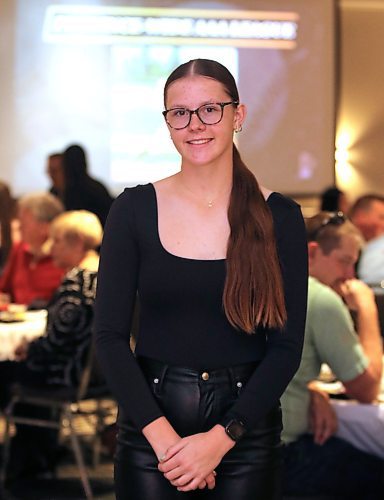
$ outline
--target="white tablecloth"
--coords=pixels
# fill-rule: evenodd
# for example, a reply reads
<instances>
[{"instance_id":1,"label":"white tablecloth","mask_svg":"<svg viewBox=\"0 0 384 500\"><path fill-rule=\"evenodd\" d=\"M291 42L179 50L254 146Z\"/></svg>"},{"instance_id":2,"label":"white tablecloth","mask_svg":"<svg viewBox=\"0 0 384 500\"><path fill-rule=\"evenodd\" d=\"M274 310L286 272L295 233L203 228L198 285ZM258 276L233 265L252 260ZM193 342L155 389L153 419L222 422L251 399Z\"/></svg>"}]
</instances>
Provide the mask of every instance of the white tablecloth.
<instances>
[{"instance_id":1,"label":"white tablecloth","mask_svg":"<svg viewBox=\"0 0 384 500\"><path fill-rule=\"evenodd\" d=\"M352 444L357 448L380 457L384 459L384 403L370 404L364 404L353 401L336 400L332 400L332 405L338 417L338 428L336 436L344 439Z\"/></svg>"},{"instance_id":2,"label":"white tablecloth","mask_svg":"<svg viewBox=\"0 0 384 500\"><path fill-rule=\"evenodd\" d=\"M384 459L384 370L378 402L370 404L364 404L354 400L348 400L330 399L331 403L337 415L338 421L338 428L336 436L346 440L352 444L357 448L380 457ZM320 379L324 382L319 382L318 386L330 394L344 394L345 390L341 382L337 381L330 383L326 380L334 380L334 376L328 366L324 364L322 367ZM384 356L383 358L383 369L384 367Z\"/></svg>"},{"instance_id":3,"label":"white tablecloth","mask_svg":"<svg viewBox=\"0 0 384 500\"><path fill-rule=\"evenodd\" d=\"M45 333L47 313L46 309L38 311L30 311L26 312L26 317L25 321L16 322L12 323L0 322L0 361L14 359L14 349L24 340L30 341Z\"/></svg>"}]
</instances>

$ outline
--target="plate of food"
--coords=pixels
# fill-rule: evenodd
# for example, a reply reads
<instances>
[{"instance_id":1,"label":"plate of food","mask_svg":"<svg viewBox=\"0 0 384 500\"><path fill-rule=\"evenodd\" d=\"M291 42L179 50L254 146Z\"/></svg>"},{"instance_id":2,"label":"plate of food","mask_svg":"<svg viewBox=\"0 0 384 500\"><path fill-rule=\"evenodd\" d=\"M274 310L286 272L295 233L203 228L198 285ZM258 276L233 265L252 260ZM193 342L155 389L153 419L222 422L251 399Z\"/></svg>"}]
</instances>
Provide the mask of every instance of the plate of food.
<instances>
[{"instance_id":1,"label":"plate of food","mask_svg":"<svg viewBox=\"0 0 384 500\"><path fill-rule=\"evenodd\" d=\"M9 304L7 308L8 309L2 310L0 312L0 321L3 322L16 322L25 321L26 317L26 306L19 304Z\"/></svg>"}]
</instances>

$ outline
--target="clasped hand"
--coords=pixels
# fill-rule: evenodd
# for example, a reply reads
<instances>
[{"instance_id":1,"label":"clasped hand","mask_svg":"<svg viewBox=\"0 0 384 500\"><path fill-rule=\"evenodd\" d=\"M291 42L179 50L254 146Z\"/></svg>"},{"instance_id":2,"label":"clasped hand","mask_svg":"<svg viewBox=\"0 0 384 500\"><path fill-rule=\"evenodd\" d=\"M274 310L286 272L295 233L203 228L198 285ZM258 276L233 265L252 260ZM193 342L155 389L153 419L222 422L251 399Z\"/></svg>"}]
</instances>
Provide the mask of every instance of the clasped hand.
<instances>
[{"instance_id":1,"label":"clasped hand","mask_svg":"<svg viewBox=\"0 0 384 500\"><path fill-rule=\"evenodd\" d=\"M210 432L195 434L181 439L174 445L169 448L161 459L158 468L170 482L174 486L180 491L188 491L207 487L212 490L215 486L215 478L216 474L215 469L224 455L233 445L225 441L222 446L218 445L218 441L215 436L214 427Z\"/></svg>"}]
</instances>

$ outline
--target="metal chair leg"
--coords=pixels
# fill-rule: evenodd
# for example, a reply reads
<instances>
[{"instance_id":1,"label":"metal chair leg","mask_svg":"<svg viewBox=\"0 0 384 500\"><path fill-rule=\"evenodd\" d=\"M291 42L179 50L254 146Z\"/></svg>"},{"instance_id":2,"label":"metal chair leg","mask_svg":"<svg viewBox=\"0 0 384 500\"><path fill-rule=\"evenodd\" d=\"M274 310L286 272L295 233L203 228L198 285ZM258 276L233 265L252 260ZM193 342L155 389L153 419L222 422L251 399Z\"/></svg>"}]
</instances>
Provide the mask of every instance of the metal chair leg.
<instances>
[{"instance_id":1,"label":"metal chair leg","mask_svg":"<svg viewBox=\"0 0 384 500\"><path fill-rule=\"evenodd\" d=\"M15 403L16 402L12 400L8 407L6 408L5 413L5 426L3 442L3 451L1 471L0 473L1 489L5 488L6 477L7 473L7 469L10 456L10 449L11 439L10 435L11 429L11 424Z\"/></svg>"},{"instance_id":2,"label":"metal chair leg","mask_svg":"<svg viewBox=\"0 0 384 500\"><path fill-rule=\"evenodd\" d=\"M82 452L79 440L77 435L73 427L73 422L71 414L68 410L65 414L65 417L67 421L70 433L70 436L72 447L77 465L79 470L80 477L87 500L94 500L93 494L90 483Z\"/></svg>"}]
</instances>

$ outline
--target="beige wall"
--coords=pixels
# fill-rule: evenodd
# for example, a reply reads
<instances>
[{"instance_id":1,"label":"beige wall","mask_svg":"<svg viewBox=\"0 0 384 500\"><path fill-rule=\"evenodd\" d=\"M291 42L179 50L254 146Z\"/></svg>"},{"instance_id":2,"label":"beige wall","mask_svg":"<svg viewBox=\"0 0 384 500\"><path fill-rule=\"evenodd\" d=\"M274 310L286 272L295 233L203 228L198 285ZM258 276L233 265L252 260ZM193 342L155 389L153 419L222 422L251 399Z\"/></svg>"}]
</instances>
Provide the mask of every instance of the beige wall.
<instances>
[{"instance_id":1,"label":"beige wall","mask_svg":"<svg viewBox=\"0 0 384 500\"><path fill-rule=\"evenodd\" d=\"M338 105L336 138L337 156L341 159L336 164L336 179L338 187L347 193L351 201L368 192L376 192L384 195L384 0L338 0L340 26L339 41L339 80L337 88L338 96ZM310 215L318 209L318 201L316 197L304 197L298 199L306 215Z\"/></svg>"},{"instance_id":2,"label":"beige wall","mask_svg":"<svg viewBox=\"0 0 384 500\"><path fill-rule=\"evenodd\" d=\"M336 145L341 145L340 155L342 160L336 166L336 176L339 187L349 193L352 199L367 192L377 192L384 195L384 54L384 0L341 0L339 4L340 8L340 63L339 108L338 112Z\"/></svg>"}]
</instances>

